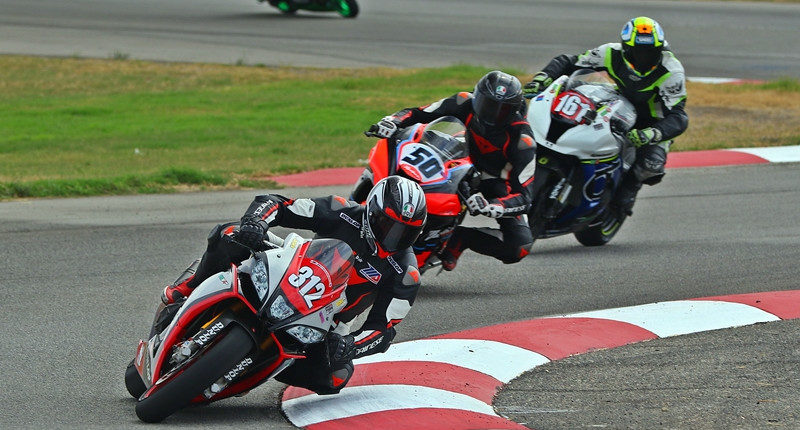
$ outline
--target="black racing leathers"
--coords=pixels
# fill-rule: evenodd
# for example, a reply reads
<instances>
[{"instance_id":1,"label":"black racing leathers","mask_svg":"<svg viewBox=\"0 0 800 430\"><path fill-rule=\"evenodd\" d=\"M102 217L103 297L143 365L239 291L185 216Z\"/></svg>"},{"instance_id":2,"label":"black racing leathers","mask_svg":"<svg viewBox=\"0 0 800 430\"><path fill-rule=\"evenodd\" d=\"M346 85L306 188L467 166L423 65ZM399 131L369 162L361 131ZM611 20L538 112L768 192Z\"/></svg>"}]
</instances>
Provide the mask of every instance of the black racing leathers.
<instances>
[{"instance_id":1,"label":"black racing leathers","mask_svg":"<svg viewBox=\"0 0 800 430\"><path fill-rule=\"evenodd\" d=\"M466 137L471 160L482 176L479 189L490 202L502 204L505 214L499 221L501 229L468 229L464 227L457 228L450 242L486 255L493 256L508 264L518 261L528 252L533 241L530 231L522 217L530 208L533 177L535 166L535 146L529 124L519 112L513 114L508 125L501 127L487 127L475 118L472 101L473 95L468 92L461 92L427 106L407 108L397 112L391 116L400 128L416 123L427 123L444 116L454 116L464 123L467 129Z\"/></svg>"},{"instance_id":2,"label":"black racing leathers","mask_svg":"<svg viewBox=\"0 0 800 430\"><path fill-rule=\"evenodd\" d=\"M314 231L318 237L339 239L348 244L355 253L355 261L347 289L348 306L336 316L337 323L346 324L373 305L362 327L354 333L356 358L386 350L395 334L394 326L404 318L412 306L419 287L419 273L414 254L410 248L383 259L375 255L361 235L361 226L365 207L338 196L332 196L320 198L291 200L277 195L256 196L242 220L256 218L264 220L270 225Z\"/></svg>"},{"instance_id":3,"label":"black racing leathers","mask_svg":"<svg viewBox=\"0 0 800 430\"><path fill-rule=\"evenodd\" d=\"M410 248L393 254L384 259L373 254L367 242L360 236L364 207L338 196L294 200L278 195L261 195L254 198L241 221L254 221L276 226L314 231L317 237L339 239L348 244L354 252L355 259L346 290L347 306L335 316L337 325L334 331L342 335L351 334L354 338L354 358L386 351L395 335L395 326L405 317L413 304L419 287L420 276L414 255ZM352 359L347 363L333 363L328 361L321 347L309 351L309 359L299 361L275 377L279 381L313 390L320 394L337 393L353 373ZM195 275L188 284L188 288L194 288L211 275L229 269L231 263L239 263L250 256L250 250L229 240L222 240L223 236L232 234L239 223L229 223L216 226L209 235L207 249L202 258ZM360 327L351 327L355 318L371 307L365 321Z\"/></svg>"},{"instance_id":4,"label":"black racing leathers","mask_svg":"<svg viewBox=\"0 0 800 430\"><path fill-rule=\"evenodd\" d=\"M263 195L255 197L241 220L264 220L268 225L315 231L318 237L339 239L348 244L356 255L346 291L348 302L347 307L335 317L341 326L335 330L345 335L352 319L373 305L364 323L354 334L356 357L386 351L395 333L394 326L404 318L413 304L419 285L419 274L414 255L410 248L383 259L373 255L366 242L361 236L361 225L364 207L337 196L293 200L277 195ZM231 262L238 263L249 257L249 250L234 243L220 240L220 236L230 232L231 224L216 227L209 237L209 243L196 274L189 286L193 288L212 274L228 269Z\"/></svg>"}]
</instances>

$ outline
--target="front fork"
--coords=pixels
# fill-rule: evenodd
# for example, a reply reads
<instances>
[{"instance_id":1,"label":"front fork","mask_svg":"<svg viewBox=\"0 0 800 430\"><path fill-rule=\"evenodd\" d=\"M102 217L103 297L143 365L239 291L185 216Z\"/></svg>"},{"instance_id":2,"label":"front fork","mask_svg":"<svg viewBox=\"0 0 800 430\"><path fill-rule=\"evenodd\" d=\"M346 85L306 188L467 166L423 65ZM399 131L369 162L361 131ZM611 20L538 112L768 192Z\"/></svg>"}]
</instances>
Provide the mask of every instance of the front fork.
<instances>
[{"instance_id":1,"label":"front fork","mask_svg":"<svg viewBox=\"0 0 800 430\"><path fill-rule=\"evenodd\" d=\"M365 168L361 175L356 182L350 196L350 200L360 203L365 201L368 194L374 185L374 174L370 168Z\"/></svg>"}]
</instances>

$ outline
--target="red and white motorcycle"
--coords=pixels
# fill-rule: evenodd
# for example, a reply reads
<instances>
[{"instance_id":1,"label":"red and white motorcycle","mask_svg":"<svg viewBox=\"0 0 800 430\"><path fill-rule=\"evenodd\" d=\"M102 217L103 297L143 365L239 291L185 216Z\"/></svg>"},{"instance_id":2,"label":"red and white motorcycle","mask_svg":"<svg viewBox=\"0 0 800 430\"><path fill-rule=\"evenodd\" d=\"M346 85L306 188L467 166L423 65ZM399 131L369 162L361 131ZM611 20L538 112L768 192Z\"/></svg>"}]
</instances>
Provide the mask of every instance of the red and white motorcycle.
<instances>
[{"instance_id":1,"label":"red and white motorcycle","mask_svg":"<svg viewBox=\"0 0 800 430\"><path fill-rule=\"evenodd\" d=\"M156 313L156 321L149 340L140 341L135 357L125 373L126 388L137 399L136 414L144 422L158 422L187 405L208 403L246 392L276 375L297 360L305 359L310 349L319 346L333 325L333 316L347 305L345 290L353 262L353 252L347 244L335 239L304 239L293 232L283 240L270 233L270 250L253 252L250 258L203 281L183 303L170 305L179 308L171 321L163 321L163 314L171 315L174 310L161 305Z\"/></svg>"}]
</instances>

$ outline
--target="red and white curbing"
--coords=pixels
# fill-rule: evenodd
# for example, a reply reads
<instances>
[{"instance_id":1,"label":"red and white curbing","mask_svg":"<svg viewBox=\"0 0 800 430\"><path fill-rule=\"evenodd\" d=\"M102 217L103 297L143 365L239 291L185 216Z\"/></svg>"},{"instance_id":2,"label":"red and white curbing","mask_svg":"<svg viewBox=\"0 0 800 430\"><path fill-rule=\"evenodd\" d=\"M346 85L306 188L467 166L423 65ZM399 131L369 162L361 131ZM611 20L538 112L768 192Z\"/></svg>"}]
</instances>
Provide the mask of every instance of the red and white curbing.
<instances>
[{"instance_id":1,"label":"red and white curbing","mask_svg":"<svg viewBox=\"0 0 800 430\"><path fill-rule=\"evenodd\" d=\"M668 154L666 168L678 168L772 163L800 162L800 145L791 146L695 151L673 152ZM344 185L353 185L363 170L362 166L351 168L341 168L325 169L309 172L274 177L270 178L285 186L302 187Z\"/></svg>"},{"instance_id":2,"label":"red and white curbing","mask_svg":"<svg viewBox=\"0 0 800 430\"><path fill-rule=\"evenodd\" d=\"M286 389L282 398L282 408L291 424L313 430L406 429L412 424L415 429L475 429L479 428L522 429L527 428L495 414L491 401L499 388L521 374L547 362L598 349L611 348L646 340L772 321L800 318L800 289L672 301L528 320L457 332L393 345L387 352L357 360L355 375L339 395L321 396L292 386Z\"/></svg>"}]
</instances>

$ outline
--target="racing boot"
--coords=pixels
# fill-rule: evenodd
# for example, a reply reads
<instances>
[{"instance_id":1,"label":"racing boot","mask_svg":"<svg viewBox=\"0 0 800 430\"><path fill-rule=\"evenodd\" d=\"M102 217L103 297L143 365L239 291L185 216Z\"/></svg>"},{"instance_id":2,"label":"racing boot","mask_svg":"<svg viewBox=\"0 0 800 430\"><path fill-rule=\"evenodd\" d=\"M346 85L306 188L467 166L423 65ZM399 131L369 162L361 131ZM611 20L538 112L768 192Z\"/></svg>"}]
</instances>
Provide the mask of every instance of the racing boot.
<instances>
[{"instance_id":1,"label":"racing boot","mask_svg":"<svg viewBox=\"0 0 800 430\"><path fill-rule=\"evenodd\" d=\"M455 241L451 239L442 251L437 255L441 263L443 270L448 271L454 270L457 264L457 261L464 249L461 240Z\"/></svg>"},{"instance_id":2,"label":"racing boot","mask_svg":"<svg viewBox=\"0 0 800 430\"><path fill-rule=\"evenodd\" d=\"M198 266L201 260L197 259L189 265L189 266L173 284L166 286L162 293L161 299L166 306L180 301L189 296L192 290L187 284L193 279Z\"/></svg>"},{"instance_id":3,"label":"racing boot","mask_svg":"<svg viewBox=\"0 0 800 430\"><path fill-rule=\"evenodd\" d=\"M619 188L617 189L612 202L612 205L618 208L620 212L628 216L632 216L632 209L638 193L642 186L642 183L637 180L633 175L627 175L622 181Z\"/></svg>"}]
</instances>

